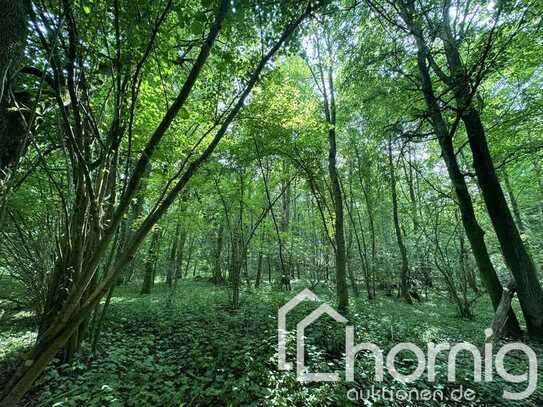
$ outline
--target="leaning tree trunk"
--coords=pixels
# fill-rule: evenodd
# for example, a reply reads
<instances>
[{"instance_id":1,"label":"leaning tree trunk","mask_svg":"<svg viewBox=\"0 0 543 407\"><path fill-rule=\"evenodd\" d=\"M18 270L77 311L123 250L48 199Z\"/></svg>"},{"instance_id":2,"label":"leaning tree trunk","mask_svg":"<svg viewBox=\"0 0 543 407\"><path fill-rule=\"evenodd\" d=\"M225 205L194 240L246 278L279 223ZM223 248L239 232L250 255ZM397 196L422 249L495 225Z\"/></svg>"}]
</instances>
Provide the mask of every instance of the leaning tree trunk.
<instances>
[{"instance_id":1,"label":"leaning tree trunk","mask_svg":"<svg viewBox=\"0 0 543 407\"><path fill-rule=\"evenodd\" d=\"M543 338L543 291L537 275L536 267L524 244L513 219L494 169L483 128L478 113L471 109L463 119L465 123L474 160L474 166L485 203L498 238L504 258L514 277L517 285L517 293L529 333L534 336Z\"/></svg>"},{"instance_id":2,"label":"leaning tree trunk","mask_svg":"<svg viewBox=\"0 0 543 407\"><path fill-rule=\"evenodd\" d=\"M440 138L441 149L456 196L461 215L462 222L483 282L491 299L495 311L496 310L502 297L503 288L492 263L488 252L484 238L484 233L476 218L471 198L463 175L458 165L452 142L451 137ZM520 335L520 327L513 310L511 308L508 323L506 329L508 334L516 336Z\"/></svg>"},{"instance_id":3,"label":"leaning tree trunk","mask_svg":"<svg viewBox=\"0 0 543 407\"><path fill-rule=\"evenodd\" d=\"M428 66L426 61L428 51L420 27L416 25L408 11L404 9L404 19L416 40L417 48L417 63L420 75L422 92L427 106L432 127L438 138L443 159L445 163L451 183L456 195L463 225L467 236L482 280L492 301L494 311L498 306L502 296L503 288L490 259L484 238L484 232L477 221L470 194L463 174L459 167L449 129L442 115L441 110L434 92ZM520 335L520 326L514 313L511 309L506 329L508 334L516 336Z\"/></svg>"},{"instance_id":4,"label":"leaning tree trunk","mask_svg":"<svg viewBox=\"0 0 543 407\"><path fill-rule=\"evenodd\" d=\"M443 41L448 64L451 74L452 88L458 109L461 113L461 119L465 127L473 159L473 164L478 182L491 220L499 242L504 259L516 281L518 297L526 322L529 333L536 337L543 338L543 290L539 281L535 265L521 237L506 200L494 167L493 160L489 149L484 127L479 114L473 103L476 90L471 88L469 76L461 59L457 43L450 30L448 13L443 14L444 23L440 33Z\"/></svg>"}]
</instances>

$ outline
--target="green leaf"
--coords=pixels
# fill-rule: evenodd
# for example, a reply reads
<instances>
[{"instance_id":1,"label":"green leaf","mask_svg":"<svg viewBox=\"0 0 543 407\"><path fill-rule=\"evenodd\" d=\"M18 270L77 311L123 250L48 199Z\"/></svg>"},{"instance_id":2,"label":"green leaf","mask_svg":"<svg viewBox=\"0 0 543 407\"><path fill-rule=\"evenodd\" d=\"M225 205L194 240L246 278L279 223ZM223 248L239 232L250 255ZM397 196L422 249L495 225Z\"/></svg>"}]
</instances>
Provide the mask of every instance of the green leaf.
<instances>
[{"instance_id":1,"label":"green leaf","mask_svg":"<svg viewBox=\"0 0 543 407\"><path fill-rule=\"evenodd\" d=\"M87 14L90 14L91 10L89 6L88 5L84 5L83 7L83 11Z\"/></svg>"},{"instance_id":2,"label":"green leaf","mask_svg":"<svg viewBox=\"0 0 543 407\"><path fill-rule=\"evenodd\" d=\"M193 21L191 25L190 30L194 35L198 35L202 33L203 27L202 23L199 21Z\"/></svg>"}]
</instances>

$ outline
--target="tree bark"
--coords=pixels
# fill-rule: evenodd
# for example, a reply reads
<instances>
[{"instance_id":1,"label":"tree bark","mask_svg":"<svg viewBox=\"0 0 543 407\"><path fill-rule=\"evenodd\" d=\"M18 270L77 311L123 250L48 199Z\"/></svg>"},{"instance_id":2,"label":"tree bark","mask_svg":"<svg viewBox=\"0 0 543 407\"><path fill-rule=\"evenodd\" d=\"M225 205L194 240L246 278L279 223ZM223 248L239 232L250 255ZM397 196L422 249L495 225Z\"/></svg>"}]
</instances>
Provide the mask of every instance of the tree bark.
<instances>
[{"instance_id":1,"label":"tree bark","mask_svg":"<svg viewBox=\"0 0 543 407\"><path fill-rule=\"evenodd\" d=\"M180 229L180 225L178 220L172 241L170 251L168 258L167 268L166 273L166 283L169 288L172 288L173 286L174 275L176 274L177 264L177 256L179 239Z\"/></svg>"},{"instance_id":2,"label":"tree bark","mask_svg":"<svg viewBox=\"0 0 543 407\"><path fill-rule=\"evenodd\" d=\"M540 201L538 206L539 212L540 222L543 226L543 174L541 168L540 162L539 161L539 157L536 157L534 161L534 172L537 179L538 186L539 192L539 201Z\"/></svg>"},{"instance_id":3,"label":"tree bark","mask_svg":"<svg viewBox=\"0 0 543 407\"><path fill-rule=\"evenodd\" d=\"M370 189L370 182L366 179L364 179L362 172L362 159L356 145L353 145L357 162L357 171L360 184L363 194L368 218L371 246L371 262L366 261L366 265L368 270L368 280L366 283L366 287L369 299L375 298L376 294L376 286L375 288L376 281L377 255L376 234L374 216L375 218L372 192ZM360 218L359 212L357 211L358 218ZM357 239L358 247L361 248ZM364 236L362 231L362 233L362 239ZM361 224L360 219L359 220L359 224Z\"/></svg>"},{"instance_id":4,"label":"tree bark","mask_svg":"<svg viewBox=\"0 0 543 407\"><path fill-rule=\"evenodd\" d=\"M257 271L255 281L255 289L257 289L260 287L262 275L263 261L263 255L261 251L259 251L257 259Z\"/></svg>"},{"instance_id":5,"label":"tree bark","mask_svg":"<svg viewBox=\"0 0 543 407\"><path fill-rule=\"evenodd\" d=\"M460 256L459 260L461 269L466 278L467 283L474 293L478 293L479 289L477 285L476 277L472 271L468 261L468 253L465 246L465 242L464 231L462 230L459 234L460 252Z\"/></svg>"},{"instance_id":6,"label":"tree bark","mask_svg":"<svg viewBox=\"0 0 543 407\"><path fill-rule=\"evenodd\" d=\"M509 176L504 168L503 173L503 178L508 196L510 201L516 223L517 226L521 234L525 234L525 229L517 199L515 196L512 186L510 182Z\"/></svg>"},{"instance_id":7,"label":"tree bark","mask_svg":"<svg viewBox=\"0 0 543 407\"><path fill-rule=\"evenodd\" d=\"M224 225L222 220L217 227L216 236L215 248L214 252L213 273L212 280L214 284L224 284L224 278L222 274L222 257L223 243Z\"/></svg>"},{"instance_id":8,"label":"tree bark","mask_svg":"<svg viewBox=\"0 0 543 407\"><path fill-rule=\"evenodd\" d=\"M156 227L153 231L147 254L144 263L144 278L140 294L145 295L150 295L154 286L155 274L155 267L158 256L158 243L160 239L161 231Z\"/></svg>"},{"instance_id":9,"label":"tree bark","mask_svg":"<svg viewBox=\"0 0 543 407\"><path fill-rule=\"evenodd\" d=\"M398 201L396 187L396 179L393 160L392 149L392 143L391 136L389 136L388 145L388 156L389 166L390 184L392 200L393 220L395 234L400 253L401 259L400 282L400 296L406 303L411 304L413 303L409 290L409 283L408 279L409 273L409 267L407 253L401 230L398 209Z\"/></svg>"}]
</instances>

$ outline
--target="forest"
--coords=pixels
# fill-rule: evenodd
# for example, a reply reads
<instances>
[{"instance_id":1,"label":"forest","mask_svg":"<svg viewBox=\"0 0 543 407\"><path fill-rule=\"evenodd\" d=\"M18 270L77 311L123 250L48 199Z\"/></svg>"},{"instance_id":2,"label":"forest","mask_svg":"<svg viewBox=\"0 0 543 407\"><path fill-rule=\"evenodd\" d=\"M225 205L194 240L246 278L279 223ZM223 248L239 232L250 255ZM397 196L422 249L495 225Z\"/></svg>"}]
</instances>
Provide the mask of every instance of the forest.
<instances>
[{"instance_id":1,"label":"forest","mask_svg":"<svg viewBox=\"0 0 543 407\"><path fill-rule=\"evenodd\" d=\"M543 4L540 0L0 0L0 406L542 406L543 292Z\"/></svg>"}]
</instances>

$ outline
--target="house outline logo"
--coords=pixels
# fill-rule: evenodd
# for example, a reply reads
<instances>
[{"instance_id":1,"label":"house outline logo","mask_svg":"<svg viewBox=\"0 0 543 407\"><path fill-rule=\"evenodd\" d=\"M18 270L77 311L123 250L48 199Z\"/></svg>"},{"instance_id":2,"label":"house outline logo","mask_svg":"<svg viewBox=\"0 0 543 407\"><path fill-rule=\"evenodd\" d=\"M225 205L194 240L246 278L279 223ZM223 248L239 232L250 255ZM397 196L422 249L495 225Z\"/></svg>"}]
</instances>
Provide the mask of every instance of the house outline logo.
<instances>
[{"instance_id":1,"label":"house outline logo","mask_svg":"<svg viewBox=\"0 0 543 407\"><path fill-rule=\"evenodd\" d=\"M317 308L296 324L296 365L297 379L302 382L321 381L332 382L339 381L341 377L336 373L310 373L306 371L305 364L305 329L325 314L329 316L339 323L347 324L348 320L329 305L324 303ZM292 363L286 361L286 344L288 333L286 325L286 318L288 313L305 300L318 301L318 296L306 287L278 310L278 370L292 370L293 366Z\"/></svg>"},{"instance_id":2,"label":"house outline logo","mask_svg":"<svg viewBox=\"0 0 543 407\"><path fill-rule=\"evenodd\" d=\"M495 350L492 342L485 342L483 350L469 342L450 343L446 342L437 343L429 342L425 353L416 343L406 342L398 343L387 352L385 365L385 354L379 346L370 342L355 343L354 325L345 325L345 382L354 382L354 367L357 354L363 351L373 354L375 365L374 379L378 382L383 382L385 370L396 380L403 383L415 382L426 372L428 382L434 382L436 378L435 371L438 352L448 352L447 382L456 382L456 357L462 351L470 352L473 359L473 372L474 382L489 382L493 381L494 367L496 373L507 382L512 383L526 382L528 387L516 393L503 389L502 398L510 400L524 400L536 391L538 379L538 358L534 350L522 342L508 343ZM296 379L301 382L336 382L341 381L339 373L309 373L305 366L305 329L325 314L340 323L347 324L348 320L325 302L296 324ZM278 369L285 371L293 370L293 364L286 361L286 345L288 333L286 319L288 313L305 300L318 301L318 296L306 287L278 310ZM527 371L520 374L508 372L504 364L505 355L512 351L523 352L528 360ZM400 373L395 366L395 358L403 351L410 351L416 356L417 366L411 374ZM493 335L493 331L490 327L484 331L486 339Z\"/></svg>"}]
</instances>

